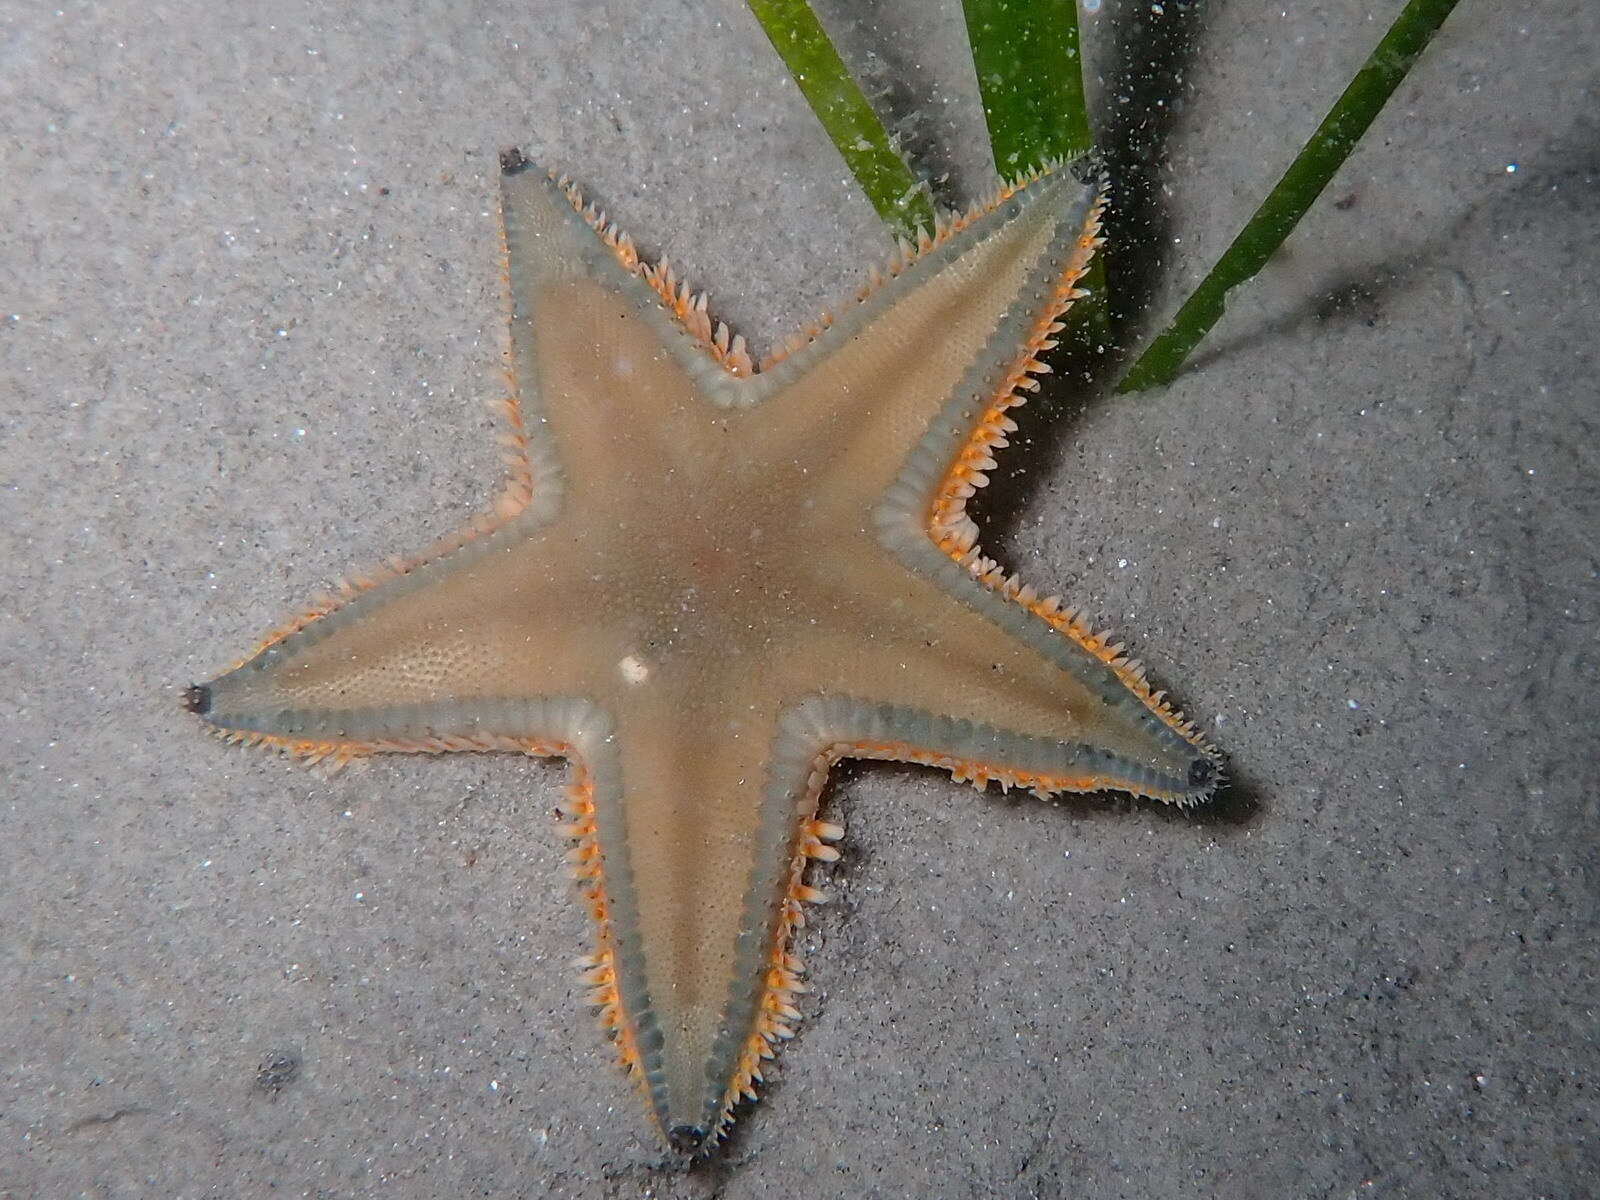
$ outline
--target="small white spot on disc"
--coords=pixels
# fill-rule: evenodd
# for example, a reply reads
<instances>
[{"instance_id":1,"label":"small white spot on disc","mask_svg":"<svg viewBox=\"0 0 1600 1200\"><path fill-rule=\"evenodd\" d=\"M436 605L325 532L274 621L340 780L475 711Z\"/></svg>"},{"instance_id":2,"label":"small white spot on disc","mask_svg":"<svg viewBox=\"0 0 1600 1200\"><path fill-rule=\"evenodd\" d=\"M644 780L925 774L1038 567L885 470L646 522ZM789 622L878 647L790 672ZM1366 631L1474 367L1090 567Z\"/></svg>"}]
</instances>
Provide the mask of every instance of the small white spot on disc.
<instances>
[{"instance_id":1,"label":"small white spot on disc","mask_svg":"<svg viewBox=\"0 0 1600 1200\"><path fill-rule=\"evenodd\" d=\"M647 681L650 673L648 665L635 655L628 655L619 662L619 671L624 681L632 685L638 685Z\"/></svg>"}]
</instances>

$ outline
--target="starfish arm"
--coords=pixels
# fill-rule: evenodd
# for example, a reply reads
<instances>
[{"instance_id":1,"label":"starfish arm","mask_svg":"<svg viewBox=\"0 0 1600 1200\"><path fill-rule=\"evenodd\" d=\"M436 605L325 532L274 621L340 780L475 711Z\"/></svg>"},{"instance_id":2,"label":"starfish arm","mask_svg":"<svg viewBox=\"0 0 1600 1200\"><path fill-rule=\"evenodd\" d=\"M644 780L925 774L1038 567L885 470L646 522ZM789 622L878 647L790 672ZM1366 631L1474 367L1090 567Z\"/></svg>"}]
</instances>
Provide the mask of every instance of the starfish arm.
<instances>
[{"instance_id":1,"label":"starfish arm","mask_svg":"<svg viewBox=\"0 0 1600 1200\"><path fill-rule=\"evenodd\" d=\"M1012 425L1000 414L1037 385L1030 374L1048 370L1036 357L1051 347L1057 319L1078 293L1075 286L1096 248L1101 197L1096 187L1058 172L1033 181L971 216L840 317L813 343L755 380L769 395L751 436L755 461L779 463L814 480L810 492L830 511L865 515L894 486L911 489L924 512L930 511L939 486L971 447L976 471Z\"/></svg>"},{"instance_id":2,"label":"starfish arm","mask_svg":"<svg viewBox=\"0 0 1600 1200\"><path fill-rule=\"evenodd\" d=\"M512 303L512 362L534 475L548 477L569 502L599 517L718 452L724 439L719 431L725 409L708 402L721 386L739 383L706 349L716 345L697 336L692 326L706 321L702 298L684 295L670 307L662 295L666 268L643 265L629 240L563 181L524 165L509 170L502 176L503 212ZM615 469L623 462L630 468L624 478Z\"/></svg>"},{"instance_id":3,"label":"starfish arm","mask_svg":"<svg viewBox=\"0 0 1600 1200\"><path fill-rule=\"evenodd\" d=\"M833 755L817 739L809 713L783 701L771 686L772 678L737 670L693 673L696 680L663 678L637 690L608 695L604 712L616 715L587 761L595 765L580 824L580 872L602 929L590 979L605 1023L615 1032L625 1064L645 1095L652 1117L672 1148L689 1154L713 1144L727 1129L738 1101L755 1095L767 1062L792 1031L803 966L792 952L793 935L804 923L802 905L824 897L803 882L807 862L839 857L827 844L843 831L815 816Z\"/></svg>"},{"instance_id":4,"label":"starfish arm","mask_svg":"<svg viewBox=\"0 0 1600 1200\"><path fill-rule=\"evenodd\" d=\"M773 760L785 743L778 730L779 708L758 684L726 690L708 684L685 689L672 679L659 679L631 694L610 697L616 736L608 742L616 764L593 789L594 828L610 927L603 941L618 949L602 957L621 1029L655 1119L673 1143L690 1150L720 1129L733 1104L752 1086L769 1041L786 1033L789 991L799 989L785 954L791 924L805 895L800 880L820 784L800 762Z\"/></svg>"},{"instance_id":5,"label":"starfish arm","mask_svg":"<svg viewBox=\"0 0 1600 1200\"><path fill-rule=\"evenodd\" d=\"M348 753L382 749L447 749L451 740L476 735L560 742L560 729L542 729L537 722L546 701L592 694L595 674L608 651L606 631L592 593L597 583L573 568L564 524L558 522L529 536L513 524L361 592L334 611L267 643L232 670L190 693L190 707L217 729L314 753Z\"/></svg>"},{"instance_id":6,"label":"starfish arm","mask_svg":"<svg viewBox=\"0 0 1600 1200\"><path fill-rule=\"evenodd\" d=\"M823 740L843 756L902 759L942 765L961 777L1026 786L1039 792L1115 790L1189 805L1208 797L1218 780L1218 757L1193 727L1151 690L1140 667L1052 602L992 571L983 579L921 539L925 552L902 564L883 555L857 554L852 592L814 606L829 617L802 655L789 656L774 670L794 678L793 691L810 691L827 702L808 710Z\"/></svg>"}]
</instances>

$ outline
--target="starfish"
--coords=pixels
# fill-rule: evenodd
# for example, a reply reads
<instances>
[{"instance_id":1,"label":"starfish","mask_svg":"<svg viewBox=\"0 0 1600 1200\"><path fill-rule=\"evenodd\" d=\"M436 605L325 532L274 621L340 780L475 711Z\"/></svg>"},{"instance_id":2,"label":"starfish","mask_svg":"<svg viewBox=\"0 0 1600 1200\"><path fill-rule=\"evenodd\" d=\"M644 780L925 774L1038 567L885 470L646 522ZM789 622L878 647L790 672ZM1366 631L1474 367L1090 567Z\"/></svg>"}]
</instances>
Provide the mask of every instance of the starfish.
<instances>
[{"instance_id":1,"label":"starfish","mask_svg":"<svg viewBox=\"0 0 1600 1200\"><path fill-rule=\"evenodd\" d=\"M1208 798L1220 778L1220 756L1116 644L982 555L966 505L1016 426L1006 412L1031 392L1098 241L1103 185L1055 168L1017 182L900 250L849 305L759 364L665 263L652 264L567 181L533 169L514 152L503 161L502 210L510 301L509 483L494 511L451 540L323 597L216 680L189 688L184 703L224 738L336 763L375 752L505 751L569 759L572 778L561 810L596 942L582 969L593 1000L668 1147L686 1157L714 1147L794 1023L803 970L791 945L819 891L806 882L809 860L833 861L842 829L817 815L829 768L844 757L933 764L982 788L990 781L1048 794L1111 789L1184 805Z\"/></svg>"}]
</instances>

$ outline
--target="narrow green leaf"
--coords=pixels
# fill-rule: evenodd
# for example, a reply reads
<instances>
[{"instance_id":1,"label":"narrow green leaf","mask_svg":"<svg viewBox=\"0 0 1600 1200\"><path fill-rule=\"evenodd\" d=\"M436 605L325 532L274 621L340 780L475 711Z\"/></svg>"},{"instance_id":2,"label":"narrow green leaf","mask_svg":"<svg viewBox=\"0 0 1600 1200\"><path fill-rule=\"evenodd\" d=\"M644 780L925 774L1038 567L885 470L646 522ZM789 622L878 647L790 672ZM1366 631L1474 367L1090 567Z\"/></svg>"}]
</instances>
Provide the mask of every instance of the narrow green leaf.
<instances>
[{"instance_id":1,"label":"narrow green leaf","mask_svg":"<svg viewBox=\"0 0 1600 1200\"><path fill-rule=\"evenodd\" d=\"M933 207L922 184L916 179L892 145L888 133L849 74L827 34L805 0L748 0L749 8L784 61L816 116L881 218L904 236L914 238L920 229L933 230Z\"/></svg>"},{"instance_id":2,"label":"narrow green leaf","mask_svg":"<svg viewBox=\"0 0 1600 1200\"><path fill-rule=\"evenodd\" d=\"M1151 343L1118 384L1118 391L1127 392L1166 384L1173 379L1188 356L1223 313L1228 291L1253 277L1288 236L1361 138L1458 0L1410 0L1372 54L1263 203L1179 311L1169 326Z\"/></svg>"},{"instance_id":3,"label":"narrow green leaf","mask_svg":"<svg viewBox=\"0 0 1600 1200\"><path fill-rule=\"evenodd\" d=\"M1053 158L1070 159L1087 152L1091 144L1084 97L1076 0L963 0L965 18L996 166L1002 177L1013 179Z\"/></svg>"},{"instance_id":4,"label":"narrow green leaf","mask_svg":"<svg viewBox=\"0 0 1600 1200\"><path fill-rule=\"evenodd\" d=\"M1085 102L1076 0L962 0L975 72L979 83L994 161L1001 178L1012 179L1037 169L1052 159L1071 160L1089 151L1092 143ZM1092 345L1109 339L1103 258L1097 256L1082 284L1091 297L1068 313L1068 357L1085 354Z\"/></svg>"}]
</instances>

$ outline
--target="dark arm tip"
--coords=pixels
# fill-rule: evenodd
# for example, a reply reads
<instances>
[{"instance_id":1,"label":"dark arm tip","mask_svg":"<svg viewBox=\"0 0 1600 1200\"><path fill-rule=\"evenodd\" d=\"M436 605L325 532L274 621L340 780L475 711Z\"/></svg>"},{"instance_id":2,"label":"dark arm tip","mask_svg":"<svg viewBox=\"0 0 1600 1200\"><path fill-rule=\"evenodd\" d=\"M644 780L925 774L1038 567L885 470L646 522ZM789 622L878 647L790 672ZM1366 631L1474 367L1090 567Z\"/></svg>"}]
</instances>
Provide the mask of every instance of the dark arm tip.
<instances>
[{"instance_id":1,"label":"dark arm tip","mask_svg":"<svg viewBox=\"0 0 1600 1200\"><path fill-rule=\"evenodd\" d=\"M503 174L513 174L531 167L531 163L518 148L512 147L501 152L499 159L500 167Z\"/></svg>"},{"instance_id":2,"label":"dark arm tip","mask_svg":"<svg viewBox=\"0 0 1600 1200\"><path fill-rule=\"evenodd\" d=\"M1191 762L1188 773L1188 783L1191 789L1207 789L1214 785L1218 777L1218 768L1216 763L1208 757L1198 757Z\"/></svg>"},{"instance_id":3,"label":"dark arm tip","mask_svg":"<svg viewBox=\"0 0 1600 1200\"><path fill-rule=\"evenodd\" d=\"M184 691L181 700L182 705L187 711L203 716L210 712L212 701L211 688L207 685L198 684L187 687Z\"/></svg>"},{"instance_id":4,"label":"dark arm tip","mask_svg":"<svg viewBox=\"0 0 1600 1200\"><path fill-rule=\"evenodd\" d=\"M704 1143L706 1136L705 1131L698 1126L680 1125L672 1128L667 1134L667 1140L672 1149L680 1154L691 1155L698 1151Z\"/></svg>"}]
</instances>

